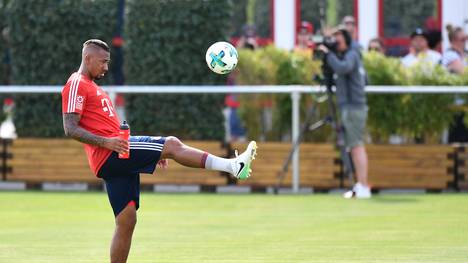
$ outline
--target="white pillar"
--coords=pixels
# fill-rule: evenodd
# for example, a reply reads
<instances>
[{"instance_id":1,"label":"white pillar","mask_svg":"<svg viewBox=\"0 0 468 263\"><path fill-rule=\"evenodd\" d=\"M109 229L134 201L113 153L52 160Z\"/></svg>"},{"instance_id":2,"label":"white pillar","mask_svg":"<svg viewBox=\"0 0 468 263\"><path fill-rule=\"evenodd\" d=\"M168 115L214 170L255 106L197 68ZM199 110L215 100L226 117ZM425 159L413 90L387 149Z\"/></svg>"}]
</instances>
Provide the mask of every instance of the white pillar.
<instances>
[{"instance_id":1,"label":"white pillar","mask_svg":"<svg viewBox=\"0 0 468 263\"><path fill-rule=\"evenodd\" d=\"M447 31L444 27L448 24L452 24L454 27L459 26L465 29L465 33L468 32L468 2L465 0L442 0L442 23L443 51L450 47L448 38Z\"/></svg>"},{"instance_id":2,"label":"white pillar","mask_svg":"<svg viewBox=\"0 0 468 263\"><path fill-rule=\"evenodd\" d=\"M296 0L274 0L274 42L277 47L286 49L290 50L294 48L295 44L296 17Z\"/></svg>"},{"instance_id":3,"label":"white pillar","mask_svg":"<svg viewBox=\"0 0 468 263\"><path fill-rule=\"evenodd\" d=\"M300 133L300 102L301 94L298 92L294 92L291 94L292 104L292 131L291 146L296 142L299 137ZM293 155L292 162L292 193L299 193L300 181L300 173L299 148L298 146Z\"/></svg>"},{"instance_id":4,"label":"white pillar","mask_svg":"<svg viewBox=\"0 0 468 263\"><path fill-rule=\"evenodd\" d=\"M358 8L358 39L359 43L366 49L370 40L379 36L378 28L379 24L379 20L378 16L379 12L379 0L358 0Z\"/></svg>"}]
</instances>

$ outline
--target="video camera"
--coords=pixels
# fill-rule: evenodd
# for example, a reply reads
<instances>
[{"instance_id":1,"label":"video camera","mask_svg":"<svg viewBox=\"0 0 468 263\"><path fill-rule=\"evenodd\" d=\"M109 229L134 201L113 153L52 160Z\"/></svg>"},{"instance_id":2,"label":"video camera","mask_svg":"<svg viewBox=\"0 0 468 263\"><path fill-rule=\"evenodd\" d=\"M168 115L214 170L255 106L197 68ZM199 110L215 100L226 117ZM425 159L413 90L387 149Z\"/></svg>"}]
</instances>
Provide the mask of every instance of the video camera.
<instances>
[{"instance_id":1,"label":"video camera","mask_svg":"<svg viewBox=\"0 0 468 263\"><path fill-rule=\"evenodd\" d=\"M320 37L318 42L315 42L315 44L316 46L323 45L329 49L330 51L335 53L337 50L337 41L335 37L333 36L327 36L323 37Z\"/></svg>"},{"instance_id":2,"label":"video camera","mask_svg":"<svg viewBox=\"0 0 468 263\"><path fill-rule=\"evenodd\" d=\"M321 68L322 74L321 76L315 76L314 79L320 83L328 88L334 85L333 75L334 73L333 69L329 66L326 60L327 58L326 54L321 51L317 46L323 45L328 48L330 52L337 53L337 42L335 37L331 36L319 36L314 39L315 47L313 55L315 60L321 60L322 64Z\"/></svg>"}]
</instances>

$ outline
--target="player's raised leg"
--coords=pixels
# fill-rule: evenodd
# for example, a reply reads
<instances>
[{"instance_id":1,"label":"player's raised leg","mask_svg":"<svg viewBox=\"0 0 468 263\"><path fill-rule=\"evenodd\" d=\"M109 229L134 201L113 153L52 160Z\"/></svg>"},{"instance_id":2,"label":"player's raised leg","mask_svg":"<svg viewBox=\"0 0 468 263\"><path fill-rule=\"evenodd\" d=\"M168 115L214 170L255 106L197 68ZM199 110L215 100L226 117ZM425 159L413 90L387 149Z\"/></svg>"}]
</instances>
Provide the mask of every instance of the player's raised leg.
<instances>
[{"instance_id":1,"label":"player's raised leg","mask_svg":"<svg viewBox=\"0 0 468 263\"><path fill-rule=\"evenodd\" d=\"M172 159L185 166L197 168L202 168L227 172L239 179L245 179L249 177L251 172L251 163L255 158L257 146L255 141L251 141L245 151L240 155L238 155L236 150L236 157L231 159L222 158L184 144L178 138L171 136L166 138L163 151L162 150L161 159Z\"/></svg>"},{"instance_id":2,"label":"player's raised leg","mask_svg":"<svg viewBox=\"0 0 468 263\"><path fill-rule=\"evenodd\" d=\"M119 263L126 262L129 252L131 246L131 242L134 229L137 221L136 208L132 203L129 203L117 216L115 220L116 226L114 234L111 245L110 251L111 263Z\"/></svg>"}]
</instances>

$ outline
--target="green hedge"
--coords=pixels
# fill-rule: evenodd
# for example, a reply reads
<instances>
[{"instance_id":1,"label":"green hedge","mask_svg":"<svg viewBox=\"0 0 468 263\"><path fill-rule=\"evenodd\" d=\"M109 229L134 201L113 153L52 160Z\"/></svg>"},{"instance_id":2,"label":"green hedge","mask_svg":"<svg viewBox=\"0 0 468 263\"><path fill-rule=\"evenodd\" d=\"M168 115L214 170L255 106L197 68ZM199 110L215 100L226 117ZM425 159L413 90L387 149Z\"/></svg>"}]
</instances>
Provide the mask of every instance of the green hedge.
<instances>
[{"instance_id":1,"label":"green hedge","mask_svg":"<svg viewBox=\"0 0 468 263\"><path fill-rule=\"evenodd\" d=\"M5 65L6 59L6 51L7 53L6 46L6 40L3 36L3 29L4 31L6 25L5 21L6 17L5 12L5 4L7 4L3 1L0 1L0 85L4 85L6 81L7 76L6 75L6 63Z\"/></svg>"},{"instance_id":2,"label":"green hedge","mask_svg":"<svg viewBox=\"0 0 468 263\"><path fill-rule=\"evenodd\" d=\"M205 1L189 0L181 1L176 0L164 1L140 0L129 2L129 9L126 33L127 44L126 51L126 75L128 84L173 85L226 84L226 76L222 76L212 73L206 65L205 58L205 51L213 42L227 40L227 31L232 13L232 2L228 0L217 0ZM128 118L134 132L148 134L155 134L174 135L189 139L220 139L224 137L223 117L221 111L224 99L223 95L182 95L126 95Z\"/></svg>"},{"instance_id":3,"label":"green hedge","mask_svg":"<svg viewBox=\"0 0 468 263\"><path fill-rule=\"evenodd\" d=\"M368 94L368 99L370 110L369 114L368 127L374 140L377 141L386 140L390 134L399 134L434 141L438 138L443 130L448 127L452 119L453 112L451 108L454 101L454 95L442 95L412 94L396 95ZM311 60L300 53L290 53L271 47L254 51L240 50L241 62L238 66L237 75L237 84L312 84L311 76L319 73L320 62ZM451 74L439 66L432 68L422 64L408 70L402 67L399 59L385 57L378 53L366 53L364 57L364 64L368 73L371 85L468 85L468 73L461 76ZM269 95L268 97L274 102L273 113L274 132L270 134L270 139L279 139L286 134L289 134L291 108L289 95ZM261 125L261 101L265 99L264 95L255 97L251 96L244 98L241 108L241 116L248 129L248 136L253 139L260 137ZM329 140L329 132L325 130L309 134L309 139L316 140ZM310 100L306 96L302 104L302 114L310 104ZM323 105L320 110L323 114L327 110Z\"/></svg>"},{"instance_id":4,"label":"green hedge","mask_svg":"<svg viewBox=\"0 0 468 263\"><path fill-rule=\"evenodd\" d=\"M63 85L71 73L78 69L81 59L81 48L84 41L90 38L100 38L110 43L114 27L117 3L112 0L91 1L87 0L37 0L33 1L25 0L13 0L7 5L7 24L10 29L12 64L12 84L27 85L37 84L52 85ZM24 95L15 97L16 105L15 122L19 136L28 137L40 136L53 137L63 135L61 112L61 95ZM108 75L106 83L111 79Z\"/></svg>"},{"instance_id":5,"label":"green hedge","mask_svg":"<svg viewBox=\"0 0 468 263\"><path fill-rule=\"evenodd\" d=\"M205 51L213 42L227 39L232 4L231 0L215 1L129 1L126 32L127 44L125 58L128 84L224 84L227 76L219 76L210 71L204 61ZM80 51L83 41L90 38L99 38L110 43L115 26L117 2L112 0L60 0L40 0L36 1L16 0L10 2L6 7L7 21L12 41L12 84L31 84L63 85L70 74L78 68L80 61ZM223 95L167 95L149 96L127 96L129 119L134 132L172 134L186 138L201 139L221 139L224 135L222 111ZM26 137L41 136L50 137L63 136L61 116L61 95L16 95L15 99L16 103L15 123L20 136ZM99 84L108 84L113 77L109 75Z\"/></svg>"},{"instance_id":6,"label":"green hedge","mask_svg":"<svg viewBox=\"0 0 468 263\"><path fill-rule=\"evenodd\" d=\"M6 2L7 1L4 0L0 1L0 85L5 85L7 82L7 72L6 57L7 53L6 39L4 39L3 34L3 30L5 29L6 23L5 18L6 20L5 9ZM0 124L4 120L6 116L4 115L2 107L4 99L7 95L3 94L0 94Z\"/></svg>"},{"instance_id":7,"label":"green hedge","mask_svg":"<svg viewBox=\"0 0 468 263\"><path fill-rule=\"evenodd\" d=\"M450 108L454 101L454 95L435 94L413 94L393 95L369 94L368 98L370 110L368 126L374 138L378 140L387 138L391 134L400 134L409 136L422 138L431 141L436 141L442 131L450 125L452 119L453 113ZM410 68L403 68L397 58L389 58L377 53L372 52L365 55L364 63L369 76L371 86L372 85L468 85L466 77L450 74L440 66L432 67L423 64Z\"/></svg>"},{"instance_id":8,"label":"green hedge","mask_svg":"<svg viewBox=\"0 0 468 263\"><path fill-rule=\"evenodd\" d=\"M247 50L239 50L239 56L241 60L235 73L237 85L287 85L291 84L302 85L309 85L316 84L313 80L313 76L320 74L320 62L311 60L309 55L301 52L290 52L270 46L255 51ZM262 134L266 135L266 139L273 140L279 140L290 134L291 112L291 100L289 94L257 94L255 95L244 95L240 96L241 106L239 111L242 119L247 129L248 137L254 139L260 138ZM263 134L262 127L262 111L265 104L272 104L273 125L273 129ZM330 132L328 127L310 134L306 137L311 140L328 140ZM301 109L301 114L304 118L308 108L314 103L312 99L311 95L302 96ZM320 105L318 110L323 112L327 105Z\"/></svg>"}]
</instances>

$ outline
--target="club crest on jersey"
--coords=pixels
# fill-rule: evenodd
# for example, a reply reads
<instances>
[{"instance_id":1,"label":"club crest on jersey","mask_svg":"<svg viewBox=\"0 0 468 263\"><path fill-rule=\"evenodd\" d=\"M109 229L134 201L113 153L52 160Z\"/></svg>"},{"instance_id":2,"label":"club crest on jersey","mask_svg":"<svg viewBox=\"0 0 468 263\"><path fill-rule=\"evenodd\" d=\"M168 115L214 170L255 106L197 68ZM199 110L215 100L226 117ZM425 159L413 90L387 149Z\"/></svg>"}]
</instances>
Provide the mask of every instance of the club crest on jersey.
<instances>
[{"instance_id":1,"label":"club crest on jersey","mask_svg":"<svg viewBox=\"0 0 468 263\"><path fill-rule=\"evenodd\" d=\"M82 96L77 96L76 103L76 108L80 110L82 110L83 106L84 97Z\"/></svg>"}]
</instances>

